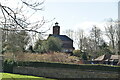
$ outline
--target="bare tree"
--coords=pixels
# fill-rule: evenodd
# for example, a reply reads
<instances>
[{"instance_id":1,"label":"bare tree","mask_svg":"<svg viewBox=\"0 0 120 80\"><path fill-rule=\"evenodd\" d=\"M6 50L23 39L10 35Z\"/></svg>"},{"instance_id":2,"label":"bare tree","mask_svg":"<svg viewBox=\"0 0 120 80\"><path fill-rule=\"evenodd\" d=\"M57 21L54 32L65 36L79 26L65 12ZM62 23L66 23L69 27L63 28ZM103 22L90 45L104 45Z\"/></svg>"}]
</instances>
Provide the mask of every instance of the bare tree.
<instances>
[{"instance_id":1,"label":"bare tree","mask_svg":"<svg viewBox=\"0 0 120 80\"><path fill-rule=\"evenodd\" d=\"M12 33L12 35L15 35L22 31L29 32L29 35L30 33L32 39L34 39L36 36L36 35L40 34L39 35L42 35L48 31L52 25L49 28L48 26L48 30L46 27L46 30L40 30L45 24L51 21L53 20L51 20L49 21L44 19L44 17L42 17L38 19L36 19L35 14L39 13L39 11L41 11L45 8L43 7L44 1L36 2L38 1L32 0L1 0L0 3L0 28L2 29L3 33L3 40L5 43L8 39L8 35ZM40 36L37 36L37 38L38 37ZM14 39L13 37L12 39Z\"/></svg>"},{"instance_id":2,"label":"bare tree","mask_svg":"<svg viewBox=\"0 0 120 80\"><path fill-rule=\"evenodd\" d=\"M39 11L43 10L43 5L44 1L38 2L37 2L33 0L17 0L15 1L16 3L14 7L13 9L13 7L8 5L7 3L9 2L12 3L12 1L6 0L5 1L3 0L1 1L0 2L0 7L1 11L0 20L1 29L5 31L20 31L24 30L30 32L38 33L41 34L46 33L49 29L49 28L43 31L38 30L44 25L44 24L50 22L46 20L45 21L44 16L42 19L38 20L34 19L35 20L31 20L29 19L33 19L35 13L39 12ZM6 4L3 3L7 2L6 3Z\"/></svg>"},{"instance_id":3,"label":"bare tree","mask_svg":"<svg viewBox=\"0 0 120 80\"><path fill-rule=\"evenodd\" d=\"M109 39L112 45L112 51L115 52L115 47L116 35L116 30L115 23L111 18L108 22L107 26L105 26L106 35Z\"/></svg>"},{"instance_id":4,"label":"bare tree","mask_svg":"<svg viewBox=\"0 0 120 80\"><path fill-rule=\"evenodd\" d=\"M118 54L120 54L120 24L118 28L119 29L118 36L119 36L118 45Z\"/></svg>"},{"instance_id":5,"label":"bare tree","mask_svg":"<svg viewBox=\"0 0 120 80\"><path fill-rule=\"evenodd\" d=\"M94 25L91 31L90 36L91 38L94 42L94 48L95 46L94 50L97 51L98 47L99 46L101 41L102 41L102 36L101 38L102 34L102 31L97 27L95 26L97 25Z\"/></svg>"},{"instance_id":6,"label":"bare tree","mask_svg":"<svg viewBox=\"0 0 120 80\"><path fill-rule=\"evenodd\" d=\"M80 50L83 50L84 46L84 42L85 36L84 31L80 29L78 29L75 33L75 41L77 45Z\"/></svg>"},{"instance_id":7,"label":"bare tree","mask_svg":"<svg viewBox=\"0 0 120 80\"><path fill-rule=\"evenodd\" d=\"M68 29L62 32L65 34L72 39L73 39L74 35L74 31L70 29Z\"/></svg>"},{"instance_id":8,"label":"bare tree","mask_svg":"<svg viewBox=\"0 0 120 80\"><path fill-rule=\"evenodd\" d=\"M117 47L116 45L117 49L119 55L120 53L120 21L116 21L116 37L117 41L116 39Z\"/></svg>"}]
</instances>

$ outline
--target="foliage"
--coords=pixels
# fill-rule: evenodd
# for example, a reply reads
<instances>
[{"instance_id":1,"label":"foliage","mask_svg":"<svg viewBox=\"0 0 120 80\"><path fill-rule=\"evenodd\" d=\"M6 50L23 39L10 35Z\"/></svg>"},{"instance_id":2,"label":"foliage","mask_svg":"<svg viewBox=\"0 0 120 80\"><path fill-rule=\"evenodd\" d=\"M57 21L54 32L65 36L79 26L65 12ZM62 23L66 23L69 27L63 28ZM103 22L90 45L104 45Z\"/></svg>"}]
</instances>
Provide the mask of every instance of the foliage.
<instances>
[{"instance_id":1,"label":"foliage","mask_svg":"<svg viewBox=\"0 0 120 80\"><path fill-rule=\"evenodd\" d=\"M46 40L42 40L44 41L39 40L36 42L35 47L35 49L34 47L35 51L44 53L45 52L55 52L53 51L57 52L61 51L61 47L62 43L61 45L61 40L57 38L53 37L50 37Z\"/></svg>"},{"instance_id":2,"label":"foliage","mask_svg":"<svg viewBox=\"0 0 120 80\"><path fill-rule=\"evenodd\" d=\"M6 72L13 72L13 68L16 64L17 63L13 60L8 59L6 60L5 60L3 65L4 65L3 71L4 70Z\"/></svg>"},{"instance_id":3,"label":"foliage","mask_svg":"<svg viewBox=\"0 0 120 80\"><path fill-rule=\"evenodd\" d=\"M80 65L76 64L66 63L56 62L58 63L54 62L49 62L45 61L45 62L31 61L19 61L15 62L7 60L7 61L4 62L4 66L7 68L3 69L7 72L12 72L14 66L22 66L35 67L33 68L37 67L35 68L40 67L47 67L58 68L62 68L67 69L65 68L70 69L79 69L83 71L84 70L93 70L108 71L113 71L118 72L120 70L120 66L113 66L109 65L97 64L84 64ZM73 56L69 56L69 59L72 59L73 62L75 59L75 57ZM54 59L55 61L55 58Z\"/></svg>"},{"instance_id":4,"label":"foliage","mask_svg":"<svg viewBox=\"0 0 120 80\"><path fill-rule=\"evenodd\" d=\"M73 53L74 56L81 57L81 53L83 53L79 50L74 50Z\"/></svg>"},{"instance_id":5,"label":"foliage","mask_svg":"<svg viewBox=\"0 0 120 80\"><path fill-rule=\"evenodd\" d=\"M25 48L28 43L26 41L33 43L33 39L34 40L40 36L37 35L41 35L47 32L48 31L47 26L45 30L39 30L47 23L49 23L43 18L45 17L39 17L41 16L37 15L38 19L34 19L34 20L33 22L33 18L35 18L37 12L42 10L43 8L44 0L43 1L39 1L31 0L32 1L22 0L13 1L5 0L0 0L0 9L1 7L0 12L1 10L0 18L1 16L0 21L1 24L2 22L0 29L2 29L3 33L2 31L4 37L3 38L3 51L2 51L3 53L7 51L8 52L20 52L18 51L24 52L25 50ZM30 36L29 37L31 37L31 40L28 40L28 37L26 34L26 32L32 36ZM11 6L9 4L13 4L12 3L14 2L14 6ZM6 3L10 3L8 4ZM51 19L50 21L52 21Z\"/></svg>"},{"instance_id":6,"label":"foliage","mask_svg":"<svg viewBox=\"0 0 120 80\"><path fill-rule=\"evenodd\" d=\"M86 53L87 52L83 52L80 50L74 50L73 53L73 55L78 57L84 60L85 60L89 59L86 57L88 57Z\"/></svg>"},{"instance_id":7,"label":"foliage","mask_svg":"<svg viewBox=\"0 0 120 80\"><path fill-rule=\"evenodd\" d=\"M95 25L94 25L91 30L90 33L90 37L92 44L93 45L90 45L93 51L92 54L93 52L93 54L94 59L97 55L98 57L99 44L100 46L102 42L103 44L104 39L103 41L102 34L102 32L100 28L99 28Z\"/></svg>"},{"instance_id":8,"label":"foliage","mask_svg":"<svg viewBox=\"0 0 120 80\"><path fill-rule=\"evenodd\" d=\"M110 50L108 45L104 42L103 44L99 46L100 50L99 53L100 51L100 55L98 56L105 54L113 54Z\"/></svg>"},{"instance_id":9,"label":"foliage","mask_svg":"<svg viewBox=\"0 0 120 80\"><path fill-rule=\"evenodd\" d=\"M109 65L97 64L80 64L82 65L74 64L70 64L66 63L68 64L60 63L46 62L19 62L18 61L18 65L21 66L21 63L22 63L22 66L35 67L33 68L42 67L56 68L59 68L72 69L78 69L82 71L87 70L87 71L90 70L88 71L93 70L106 71L112 71L119 72L120 70L120 66L113 66Z\"/></svg>"},{"instance_id":10,"label":"foliage","mask_svg":"<svg viewBox=\"0 0 120 80\"><path fill-rule=\"evenodd\" d=\"M41 49L40 49L42 45L42 43L43 41L39 39L39 40L36 41L35 44L34 48L35 52L40 52Z\"/></svg>"},{"instance_id":11,"label":"foliage","mask_svg":"<svg viewBox=\"0 0 120 80\"><path fill-rule=\"evenodd\" d=\"M87 56L86 52L83 52L82 54L82 58L83 60L87 60Z\"/></svg>"},{"instance_id":12,"label":"foliage","mask_svg":"<svg viewBox=\"0 0 120 80\"><path fill-rule=\"evenodd\" d=\"M4 54L4 56L5 54L4 59L9 59L13 60L14 59L16 61L33 61L36 62L34 61L39 62L54 62L69 63L77 63L78 60L79 62L79 58L74 56L69 56L71 55L66 53L62 53L58 52L60 53L54 52L52 53L46 53L42 54L34 53L17 53L19 54L8 53ZM12 55L16 55L13 59L13 56Z\"/></svg>"},{"instance_id":13,"label":"foliage","mask_svg":"<svg viewBox=\"0 0 120 80\"><path fill-rule=\"evenodd\" d=\"M47 45L48 51L57 51L55 52L60 51L61 51L61 47L62 43L61 43L60 39L53 37L49 37L47 41Z\"/></svg>"},{"instance_id":14,"label":"foliage","mask_svg":"<svg viewBox=\"0 0 120 80\"><path fill-rule=\"evenodd\" d=\"M40 53L46 53L48 51L47 46L47 41L45 40L37 40L35 43L34 50L35 52Z\"/></svg>"},{"instance_id":15,"label":"foliage","mask_svg":"<svg viewBox=\"0 0 120 80\"><path fill-rule=\"evenodd\" d=\"M28 33L24 31L19 31L21 32L10 32L8 35L7 40L3 40L3 48L4 52L19 52L17 51L21 52L24 52L27 45L29 42L29 38L30 40Z\"/></svg>"}]
</instances>

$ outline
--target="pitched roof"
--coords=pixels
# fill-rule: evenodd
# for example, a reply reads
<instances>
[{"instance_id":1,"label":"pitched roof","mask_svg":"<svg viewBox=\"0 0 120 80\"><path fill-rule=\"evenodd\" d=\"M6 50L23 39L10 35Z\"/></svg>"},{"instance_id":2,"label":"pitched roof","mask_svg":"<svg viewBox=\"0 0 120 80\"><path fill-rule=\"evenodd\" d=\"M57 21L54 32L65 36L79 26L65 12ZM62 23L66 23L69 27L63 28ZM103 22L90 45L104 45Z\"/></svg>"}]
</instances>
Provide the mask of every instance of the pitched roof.
<instances>
[{"instance_id":1,"label":"pitched roof","mask_svg":"<svg viewBox=\"0 0 120 80\"><path fill-rule=\"evenodd\" d=\"M110 59L120 59L120 55L111 55Z\"/></svg>"},{"instance_id":2,"label":"pitched roof","mask_svg":"<svg viewBox=\"0 0 120 80\"><path fill-rule=\"evenodd\" d=\"M72 39L65 35L56 35L50 34L49 37L51 36L56 37L63 41L74 41Z\"/></svg>"},{"instance_id":3,"label":"pitched roof","mask_svg":"<svg viewBox=\"0 0 120 80\"><path fill-rule=\"evenodd\" d=\"M103 56L99 56L99 57L94 60L96 61L100 61L104 59L105 55L101 55Z\"/></svg>"},{"instance_id":4,"label":"pitched roof","mask_svg":"<svg viewBox=\"0 0 120 80\"><path fill-rule=\"evenodd\" d=\"M120 59L120 55L104 55L100 56L94 60L96 61L109 60L111 60Z\"/></svg>"}]
</instances>

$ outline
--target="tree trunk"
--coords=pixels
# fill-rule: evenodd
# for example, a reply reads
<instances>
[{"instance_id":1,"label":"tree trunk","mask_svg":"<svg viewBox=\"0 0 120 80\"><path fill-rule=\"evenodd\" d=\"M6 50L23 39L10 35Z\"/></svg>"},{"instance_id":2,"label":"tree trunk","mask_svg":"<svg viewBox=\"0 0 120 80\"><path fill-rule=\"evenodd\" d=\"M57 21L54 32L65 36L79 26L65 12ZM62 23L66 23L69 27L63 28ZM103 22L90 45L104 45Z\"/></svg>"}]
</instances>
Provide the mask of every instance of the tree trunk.
<instances>
[{"instance_id":1,"label":"tree trunk","mask_svg":"<svg viewBox=\"0 0 120 80\"><path fill-rule=\"evenodd\" d=\"M112 45L113 51L115 49L114 40L112 40Z\"/></svg>"},{"instance_id":2,"label":"tree trunk","mask_svg":"<svg viewBox=\"0 0 120 80\"><path fill-rule=\"evenodd\" d=\"M120 41L118 41L118 55L120 55Z\"/></svg>"}]
</instances>

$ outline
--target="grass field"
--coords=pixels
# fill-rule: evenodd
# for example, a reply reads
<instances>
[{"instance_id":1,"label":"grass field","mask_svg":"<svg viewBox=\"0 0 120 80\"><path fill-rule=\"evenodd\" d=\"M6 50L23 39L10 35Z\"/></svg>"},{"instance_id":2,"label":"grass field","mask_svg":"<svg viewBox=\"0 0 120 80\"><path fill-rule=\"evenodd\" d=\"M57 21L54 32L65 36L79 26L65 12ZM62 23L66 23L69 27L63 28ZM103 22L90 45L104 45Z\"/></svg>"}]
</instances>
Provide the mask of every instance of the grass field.
<instances>
[{"instance_id":1,"label":"grass field","mask_svg":"<svg viewBox=\"0 0 120 80\"><path fill-rule=\"evenodd\" d=\"M23 75L16 74L4 73L0 73L0 80L54 80L56 79L52 79L40 77L31 76Z\"/></svg>"}]
</instances>

